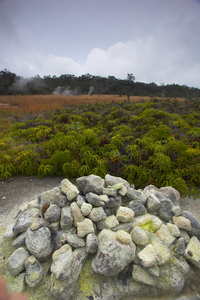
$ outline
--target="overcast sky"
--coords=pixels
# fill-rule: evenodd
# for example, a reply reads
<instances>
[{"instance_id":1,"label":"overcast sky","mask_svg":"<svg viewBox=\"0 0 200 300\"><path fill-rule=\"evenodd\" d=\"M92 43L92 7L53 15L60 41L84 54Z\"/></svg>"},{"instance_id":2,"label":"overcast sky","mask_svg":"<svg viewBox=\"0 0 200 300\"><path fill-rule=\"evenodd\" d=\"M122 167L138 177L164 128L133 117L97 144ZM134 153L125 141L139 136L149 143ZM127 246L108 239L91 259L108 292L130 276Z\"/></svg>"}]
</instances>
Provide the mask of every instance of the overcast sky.
<instances>
[{"instance_id":1,"label":"overcast sky","mask_svg":"<svg viewBox=\"0 0 200 300\"><path fill-rule=\"evenodd\" d=\"M28 77L38 74L42 76L47 75L73 74L77 76L88 73L101 76L114 76L125 80L128 73L133 73L137 81L170 84L170 83L185 84L192 87L200 87L200 0L0 0L0 70L7 69L21 76Z\"/></svg>"}]
</instances>

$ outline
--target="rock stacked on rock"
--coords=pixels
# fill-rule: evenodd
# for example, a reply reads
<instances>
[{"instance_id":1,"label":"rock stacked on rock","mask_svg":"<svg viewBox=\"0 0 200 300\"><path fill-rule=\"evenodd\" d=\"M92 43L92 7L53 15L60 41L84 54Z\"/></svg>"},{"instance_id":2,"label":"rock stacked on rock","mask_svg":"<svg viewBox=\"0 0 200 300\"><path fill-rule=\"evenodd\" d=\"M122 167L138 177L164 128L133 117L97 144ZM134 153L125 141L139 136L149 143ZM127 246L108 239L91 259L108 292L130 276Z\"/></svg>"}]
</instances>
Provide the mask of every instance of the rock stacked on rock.
<instances>
[{"instance_id":1,"label":"rock stacked on rock","mask_svg":"<svg viewBox=\"0 0 200 300\"><path fill-rule=\"evenodd\" d=\"M13 237L17 235L13 245L16 249L7 262L7 266L12 275L16 276L25 271L25 281L30 287L34 287L41 283L43 272L42 262L51 258L51 288L52 294L56 299L63 300L71 299L79 275L88 255L93 255L91 267L95 273L115 278L128 268L131 270L127 295L132 291L132 296L138 296L137 292L141 291L142 287L152 287L161 295L165 294L178 295L183 289L189 269L194 266L200 269L200 223L191 213L186 211L182 212L179 206L180 200L180 193L171 187L167 187L159 189L151 185L147 186L144 190L136 190L124 179L107 174L104 179L98 176L92 175L81 177L76 180L76 185L72 184L68 179L64 179L58 187L43 193L38 197L38 201L32 201L20 213L12 229ZM116 298L120 295L120 291L114 291ZM103 299L100 294L97 299ZM126 293L125 287L122 293Z\"/></svg>"}]
</instances>

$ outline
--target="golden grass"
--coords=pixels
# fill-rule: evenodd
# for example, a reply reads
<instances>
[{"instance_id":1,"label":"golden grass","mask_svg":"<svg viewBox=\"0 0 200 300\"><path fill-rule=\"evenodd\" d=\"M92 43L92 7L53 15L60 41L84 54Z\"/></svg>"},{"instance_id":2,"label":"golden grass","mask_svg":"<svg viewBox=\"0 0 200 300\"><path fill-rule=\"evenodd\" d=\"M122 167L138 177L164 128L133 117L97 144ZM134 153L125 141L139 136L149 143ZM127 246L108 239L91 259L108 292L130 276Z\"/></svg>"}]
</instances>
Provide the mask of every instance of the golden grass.
<instances>
[{"instance_id":1,"label":"golden grass","mask_svg":"<svg viewBox=\"0 0 200 300\"><path fill-rule=\"evenodd\" d=\"M17 115L35 113L39 113L45 111L52 111L56 109L62 109L67 106L71 105L75 105L93 103L103 103L101 102L109 103L113 101L117 102L121 102L128 98L127 96L111 95L79 95L73 96L51 95L0 95L0 112L6 112ZM138 102L142 100L146 101L150 101L153 97L143 96L130 96L130 102ZM186 100L183 98L177 98L177 100L182 101ZM164 98L155 97L158 99L162 99Z\"/></svg>"}]
</instances>

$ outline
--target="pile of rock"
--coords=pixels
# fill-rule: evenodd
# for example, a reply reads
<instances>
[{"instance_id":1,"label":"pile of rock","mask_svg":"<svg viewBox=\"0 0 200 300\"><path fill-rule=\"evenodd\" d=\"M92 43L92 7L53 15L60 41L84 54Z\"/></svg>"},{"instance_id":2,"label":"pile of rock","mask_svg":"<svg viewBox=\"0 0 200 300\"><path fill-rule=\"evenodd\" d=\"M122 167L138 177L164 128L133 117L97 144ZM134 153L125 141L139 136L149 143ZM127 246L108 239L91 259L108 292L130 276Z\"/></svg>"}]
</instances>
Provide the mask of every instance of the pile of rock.
<instances>
[{"instance_id":1,"label":"pile of rock","mask_svg":"<svg viewBox=\"0 0 200 300\"><path fill-rule=\"evenodd\" d=\"M12 245L17 249L6 262L11 273L16 277L23 272L26 284L33 288L42 282L43 272L42 262L51 258L51 291L56 299L66 300L71 298L78 278L85 261L88 255L93 255L92 268L94 272L106 276L112 276L118 280L118 276L128 269L131 276L127 277L122 290L115 288L113 295L117 299L125 295L139 296L144 293L144 286L148 294L148 288L152 289L159 295L167 294L178 295L183 289L186 279L192 268L200 268L200 223L189 211L181 211L179 204L180 200L180 193L171 187L164 187L159 189L151 185L142 190L137 190L122 178L111 176L107 174L103 180L100 176L90 175L76 179L76 185L72 184L68 179L64 179L58 187L43 193L37 199L26 204L20 211L12 231L12 237L17 236ZM106 299L102 290L98 292L95 299Z\"/></svg>"}]
</instances>

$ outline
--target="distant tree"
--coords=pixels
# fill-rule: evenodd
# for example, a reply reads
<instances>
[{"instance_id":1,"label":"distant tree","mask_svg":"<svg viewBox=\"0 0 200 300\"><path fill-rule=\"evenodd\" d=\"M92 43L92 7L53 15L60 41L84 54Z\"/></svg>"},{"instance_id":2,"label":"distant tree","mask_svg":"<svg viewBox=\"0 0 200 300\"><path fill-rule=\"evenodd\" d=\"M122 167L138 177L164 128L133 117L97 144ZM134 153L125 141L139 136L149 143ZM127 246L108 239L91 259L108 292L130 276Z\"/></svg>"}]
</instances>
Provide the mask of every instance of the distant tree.
<instances>
[{"instance_id":1,"label":"distant tree","mask_svg":"<svg viewBox=\"0 0 200 300\"><path fill-rule=\"evenodd\" d=\"M132 73L128 73L127 76L127 80L130 81L135 81L135 77Z\"/></svg>"}]
</instances>

